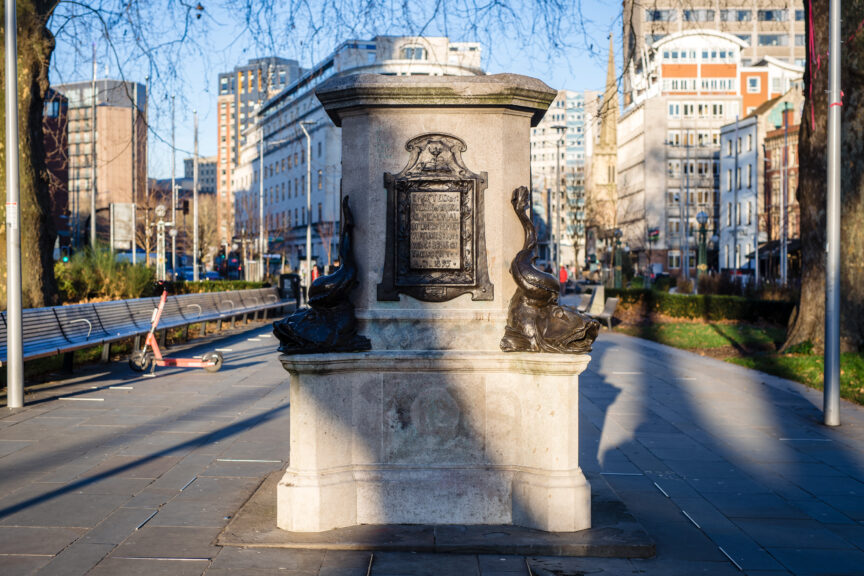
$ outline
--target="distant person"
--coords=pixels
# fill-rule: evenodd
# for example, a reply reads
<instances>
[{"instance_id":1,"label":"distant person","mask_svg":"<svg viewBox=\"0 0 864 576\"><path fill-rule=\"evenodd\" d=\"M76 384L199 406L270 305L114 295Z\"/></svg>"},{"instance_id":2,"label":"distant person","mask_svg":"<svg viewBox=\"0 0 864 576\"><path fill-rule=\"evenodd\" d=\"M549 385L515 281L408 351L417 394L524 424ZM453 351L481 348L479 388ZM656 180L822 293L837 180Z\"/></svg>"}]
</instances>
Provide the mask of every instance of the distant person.
<instances>
[{"instance_id":1,"label":"distant person","mask_svg":"<svg viewBox=\"0 0 864 576\"><path fill-rule=\"evenodd\" d=\"M562 265L559 271L559 276L560 290L562 296L566 293L566 287L568 279L568 273L565 267Z\"/></svg>"}]
</instances>

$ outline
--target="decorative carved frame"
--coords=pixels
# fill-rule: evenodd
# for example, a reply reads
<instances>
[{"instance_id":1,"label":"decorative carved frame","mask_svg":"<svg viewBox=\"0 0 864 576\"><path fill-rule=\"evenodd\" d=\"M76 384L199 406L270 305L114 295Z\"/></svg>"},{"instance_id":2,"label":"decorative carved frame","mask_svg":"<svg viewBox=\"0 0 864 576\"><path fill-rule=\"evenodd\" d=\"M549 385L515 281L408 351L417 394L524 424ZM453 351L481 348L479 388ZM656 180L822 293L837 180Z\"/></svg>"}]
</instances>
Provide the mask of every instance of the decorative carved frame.
<instances>
[{"instance_id":1,"label":"decorative carved frame","mask_svg":"<svg viewBox=\"0 0 864 576\"><path fill-rule=\"evenodd\" d=\"M474 173L465 166L460 154L468 148L463 140L451 135L439 133L427 133L411 139L405 144L410 156L405 168L398 174L384 173L384 184L387 191L387 221L384 269L381 282L377 287L377 301L399 301L399 294L405 294L422 301L435 302L447 301L469 292L474 300L494 300L494 287L488 277L485 238L484 209L484 195L488 182L487 172ZM411 193L444 192L460 193L460 269L412 269L410 265L410 225Z\"/></svg>"}]
</instances>

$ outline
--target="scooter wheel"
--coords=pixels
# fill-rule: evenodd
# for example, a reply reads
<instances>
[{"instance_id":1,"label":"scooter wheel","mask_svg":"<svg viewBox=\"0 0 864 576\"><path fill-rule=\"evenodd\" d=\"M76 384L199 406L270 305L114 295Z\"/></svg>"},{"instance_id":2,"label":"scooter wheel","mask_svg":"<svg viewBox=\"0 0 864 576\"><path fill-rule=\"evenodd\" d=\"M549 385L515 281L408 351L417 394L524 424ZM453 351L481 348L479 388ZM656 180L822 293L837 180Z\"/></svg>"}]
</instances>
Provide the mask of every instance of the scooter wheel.
<instances>
[{"instance_id":1,"label":"scooter wheel","mask_svg":"<svg viewBox=\"0 0 864 576\"><path fill-rule=\"evenodd\" d=\"M205 371L211 372L215 372L219 371L223 363L223 355L219 352L212 352L205 354L202 358L202 362L207 363L204 366Z\"/></svg>"},{"instance_id":2,"label":"scooter wheel","mask_svg":"<svg viewBox=\"0 0 864 576\"><path fill-rule=\"evenodd\" d=\"M152 354L145 352L136 352L129 358L129 365L132 370L136 372L144 372L150 368L153 358Z\"/></svg>"}]
</instances>

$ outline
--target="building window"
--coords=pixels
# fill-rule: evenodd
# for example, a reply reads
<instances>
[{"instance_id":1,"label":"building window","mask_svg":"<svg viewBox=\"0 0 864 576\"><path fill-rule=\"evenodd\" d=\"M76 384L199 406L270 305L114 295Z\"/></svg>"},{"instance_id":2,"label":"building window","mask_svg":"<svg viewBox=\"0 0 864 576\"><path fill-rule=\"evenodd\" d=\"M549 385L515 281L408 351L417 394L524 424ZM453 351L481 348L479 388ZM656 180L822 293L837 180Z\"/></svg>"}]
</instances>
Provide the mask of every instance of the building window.
<instances>
[{"instance_id":1,"label":"building window","mask_svg":"<svg viewBox=\"0 0 864 576\"><path fill-rule=\"evenodd\" d=\"M676 10L665 10L647 9L645 13L645 20L648 22L671 22L676 20Z\"/></svg>"},{"instance_id":2,"label":"building window","mask_svg":"<svg viewBox=\"0 0 864 576\"><path fill-rule=\"evenodd\" d=\"M758 94L761 90L761 78L757 76L758 77L747 77L747 93L754 93Z\"/></svg>"},{"instance_id":3,"label":"building window","mask_svg":"<svg viewBox=\"0 0 864 576\"><path fill-rule=\"evenodd\" d=\"M758 10L757 14L758 20L764 22L783 22L788 21L788 10L776 10Z\"/></svg>"},{"instance_id":4,"label":"building window","mask_svg":"<svg viewBox=\"0 0 864 576\"><path fill-rule=\"evenodd\" d=\"M750 45L752 44L752 36L749 34L735 34L736 37Z\"/></svg>"},{"instance_id":5,"label":"building window","mask_svg":"<svg viewBox=\"0 0 864 576\"><path fill-rule=\"evenodd\" d=\"M752 20L752 12L749 10L745 10L725 9L720 11L720 20L727 22L748 22Z\"/></svg>"},{"instance_id":6,"label":"building window","mask_svg":"<svg viewBox=\"0 0 864 576\"><path fill-rule=\"evenodd\" d=\"M726 224L727 226L731 226L732 218L732 204L731 202L727 202L726 213Z\"/></svg>"},{"instance_id":7,"label":"building window","mask_svg":"<svg viewBox=\"0 0 864 576\"><path fill-rule=\"evenodd\" d=\"M798 21L803 21L804 19L804 10L795 10L795 20Z\"/></svg>"},{"instance_id":8,"label":"building window","mask_svg":"<svg viewBox=\"0 0 864 576\"><path fill-rule=\"evenodd\" d=\"M680 250L670 250L667 255L667 264L669 269L676 269L680 268L681 262L681 255Z\"/></svg>"},{"instance_id":9,"label":"building window","mask_svg":"<svg viewBox=\"0 0 864 576\"><path fill-rule=\"evenodd\" d=\"M753 166L749 163L746 168L746 174L747 188L752 188L752 170Z\"/></svg>"},{"instance_id":10,"label":"building window","mask_svg":"<svg viewBox=\"0 0 864 576\"><path fill-rule=\"evenodd\" d=\"M753 208L753 204L751 202L747 202L747 225L752 225ZM750 250L748 246L748 254Z\"/></svg>"},{"instance_id":11,"label":"building window","mask_svg":"<svg viewBox=\"0 0 864 576\"><path fill-rule=\"evenodd\" d=\"M715 14L714 10L708 9L690 9L683 11L683 20L686 22L713 22Z\"/></svg>"},{"instance_id":12,"label":"building window","mask_svg":"<svg viewBox=\"0 0 864 576\"><path fill-rule=\"evenodd\" d=\"M668 221L668 234L671 236L677 236L680 231L680 220L675 218L670 218Z\"/></svg>"},{"instance_id":13,"label":"building window","mask_svg":"<svg viewBox=\"0 0 864 576\"><path fill-rule=\"evenodd\" d=\"M758 37L758 46L776 46L783 47L788 46L788 35L780 34L760 34Z\"/></svg>"},{"instance_id":14,"label":"building window","mask_svg":"<svg viewBox=\"0 0 864 576\"><path fill-rule=\"evenodd\" d=\"M322 191L323 187L323 174L322 170L318 170L317 176L318 174L317 189Z\"/></svg>"},{"instance_id":15,"label":"building window","mask_svg":"<svg viewBox=\"0 0 864 576\"><path fill-rule=\"evenodd\" d=\"M322 155L322 143L319 141L317 144L317 149L319 159Z\"/></svg>"},{"instance_id":16,"label":"building window","mask_svg":"<svg viewBox=\"0 0 864 576\"><path fill-rule=\"evenodd\" d=\"M410 60L426 60L426 51L424 47L418 46L406 46L402 48L402 53L403 59Z\"/></svg>"}]
</instances>

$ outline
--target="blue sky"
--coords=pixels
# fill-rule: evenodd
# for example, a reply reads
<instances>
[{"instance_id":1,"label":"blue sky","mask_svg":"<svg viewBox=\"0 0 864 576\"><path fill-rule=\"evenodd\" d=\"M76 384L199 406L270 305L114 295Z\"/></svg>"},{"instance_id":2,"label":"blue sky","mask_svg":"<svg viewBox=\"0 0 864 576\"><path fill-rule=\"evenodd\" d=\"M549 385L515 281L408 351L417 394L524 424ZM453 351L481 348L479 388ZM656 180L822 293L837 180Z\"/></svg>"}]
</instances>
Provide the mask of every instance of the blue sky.
<instances>
[{"instance_id":1,"label":"blue sky","mask_svg":"<svg viewBox=\"0 0 864 576\"><path fill-rule=\"evenodd\" d=\"M107 28L94 18L67 19L61 11L52 22L52 30L59 36L50 75L52 83L90 80L92 47L95 43L98 76L123 77L143 83L150 74L150 119L151 127L149 172L152 177L170 177L170 142L171 132L170 95L175 95L177 174L182 177L182 161L193 149L192 110L197 110L199 118L199 153L204 156L216 153L216 75L248 60L272 54L295 59L307 68L320 60L349 34L361 39L379 34L404 35L417 28L416 20L406 23L398 18L377 19L354 27L353 32L338 34L304 35L302 13L291 25L297 34L283 34L285 18L279 1L276 13L262 14L247 27L237 12L238 0L207 1L202 18L189 20L192 40L178 46L165 43L181 34L186 23L171 0L154 0L143 5L143 20L154 24L139 31L124 25L123 13L106 15ZM428 20L425 30L431 35L447 35L454 41L480 41L483 46L486 73L519 73L539 78L554 88L579 90L603 88L610 31L615 35L616 56L620 64L620 3L591 0L575 0L564 18L551 24L535 17L533 0L510 0L513 11L506 17L477 30L456 16ZM551 26L561 31L558 48L550 48L542 26ZM136 41L141 36L158 48L145 57ZM353 0L340 0L349 6ZM325 20L333 15L319 14Z\"/></svg>"}]
</instances>

